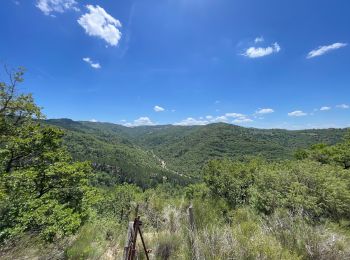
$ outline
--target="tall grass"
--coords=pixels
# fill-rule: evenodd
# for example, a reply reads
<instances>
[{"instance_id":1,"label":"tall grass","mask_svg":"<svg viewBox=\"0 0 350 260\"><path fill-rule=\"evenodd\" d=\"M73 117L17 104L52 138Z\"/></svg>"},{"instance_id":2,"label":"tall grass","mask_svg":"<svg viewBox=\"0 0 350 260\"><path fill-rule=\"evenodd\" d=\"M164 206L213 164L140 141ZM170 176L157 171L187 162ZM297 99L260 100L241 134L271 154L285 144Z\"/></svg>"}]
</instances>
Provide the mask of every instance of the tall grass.
<instances>
[{"instance_id":1,"label":"tall grass","mask_svg":"<svg viewBox=\"0 0 350 260\"><path fill-rule=\"evenodd\" d=\"M143 222L142 229L147 248L151 250L150 259L172 260L170 259L199 260L239 259L248 260L252 259L291 260L299 259L314 260L318 259L325 260L350 259L350 238L347 226L340 228L338 224L326 223L316 225L304 215L297 213L292 213L287 210L279 210L270 216L260 215L249 207L239 208L235 210L228 210L222 202L205 199L199 200L193 200L195 223L195 230L190 229L187 209L190 203L183 201L161 201L156 199L140 205L139 212ZM65 250L65 259L122 259L123 251L127 229L126 223L120 224L113 218L97 218L83 226ZM145 258L140 240L137 245L137 254L140 260ZM3 259L10 259L3 255Z\"/></svg>"},{"instance_id":2,"label":"tall grass","mask_svg":"<svg viewBox=\"0 0 350 260\"><path fill-rule=\"evenodd\" d=\"M119 224L117 224L115 220L111 219L95 219L94 221L87 224L82 227L77 237L70 247L66 249L66 258L71 259L108 259L110 255L112 259L118 255L118 251L121 251L121 236L124 232Z\"/></svg>"}]
</instances>

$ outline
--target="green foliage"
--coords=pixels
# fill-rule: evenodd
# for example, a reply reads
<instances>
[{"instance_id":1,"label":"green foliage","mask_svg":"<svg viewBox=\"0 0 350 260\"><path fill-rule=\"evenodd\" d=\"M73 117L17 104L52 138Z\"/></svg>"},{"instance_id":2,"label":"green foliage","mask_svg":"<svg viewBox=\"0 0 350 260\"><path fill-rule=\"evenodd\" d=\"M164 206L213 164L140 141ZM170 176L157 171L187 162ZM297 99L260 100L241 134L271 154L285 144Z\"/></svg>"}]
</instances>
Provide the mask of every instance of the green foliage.
<instances>
[{"instance_id":1,"label":"green foliage","mask_svg":"<svg viewBox=\"0 0 350 260\"><path fill-rule=\"evenodd\" d=\"M206 184L204 183L195 183L197 184L192 184L187 186L184 191L186 199L192 200L196 198L199 199L203 199L207 197L209 190Z\"/></svg>"},{"instance_id":2,"label":"green foliage","mask_svg":"<svg viewBox=\"0 0 350 260\"><path fill-rule=\"evenodd\" d=\"M344 141L333 145L319 144L313 145L310 149L306 150L299 150L295 155L296 158L300 160L308 158L319 162L323 164L327 164L338 165L346 169L350 169L350 131L344 136Z\"/></svg>"},{"instance_id":3,"label":"green foliage","mask_svg":"<svg viewBox=\"0 0 350 260\"><path fill-rule=\"evenodd\" d=\"M254 185L251 190L251 205L265 213L272 213L277 208L281 207L290 209L293 213L301 211L313 218L331 218L338 221L342 219L350 219L350 189L350 176L348 172L336 167L324 165L314 162L305 161L303 162L293 162L275 165L272 169L267 167L260 171Z\"/></svg>"},{"instance_id":4,"label":"green foliage","mask_svg":"<svg viewBox=\"0 0 350 260\"><path fill-rule=\"evenodd\" d=\"M53 127L43 127L36 119L42 119L41 111L35 104L31 96L16 93L16 84L22 82L23 69L19 69L16 73L10 74L10 84L0 83L0 94L0 195L1 199L0 206L0 240L18 235L26 231L32 231L39 232L44 238L48 240L75 232L81 224L87 218L89 203L86 196L89 192L88 177L91 173L91 166L87 163L73 163L69 155L62 145L63 131Z\"/></svg>"},{"instance_id":5,"label":"green foliage","mask_svg":"<svg viewBox=\"0 0 350 260\"><path fill-rule=\"evenodd\" d=\"M249 188L254 184L255 174L260 167L261 167L262 161L255 159L245 163L236 161L224 160L216 160L209 162L205 170L205 181L213 195L226 199L229 204L233 207L235 207L249 203Z\"/></svg>"},{"instance_id":6,"label":"green foliage","mask_svg":"<svg viewBox=\"0 0 350 260\"><path fill-rule=\"evenodd\" d=\"M294 161L275 163L266 163L260 160L252 160L246 163L228 161L214 161L209 164L206 170L206 176L205 180L213 195L224 198L233 208L243 205L250 205L259 211L266 214L271 214L278 208L286 208L294 212L303 212L315 219L326 218L331 218L337 221L350 218L350 175L348 171L344 170L339 167L327 165L323 165L319 163L310 161Z\"/></svg>"},{"instance_id":7,"label":"green foliage","mask_svg":"<svg viewBox=\"0 0 350 260\"><path fill-rule=\"evenodd\" d=\"M141 189L135 185L127 184L122 185L118 185L111 189L106 190L102 190L102 199L96 206L98 211L101 215L108 216L113 218L119 222L128 222L130 218L135 217L130 215L135 212L137 204L140 200L141 193Z\"/></svg>"}]
</instances>

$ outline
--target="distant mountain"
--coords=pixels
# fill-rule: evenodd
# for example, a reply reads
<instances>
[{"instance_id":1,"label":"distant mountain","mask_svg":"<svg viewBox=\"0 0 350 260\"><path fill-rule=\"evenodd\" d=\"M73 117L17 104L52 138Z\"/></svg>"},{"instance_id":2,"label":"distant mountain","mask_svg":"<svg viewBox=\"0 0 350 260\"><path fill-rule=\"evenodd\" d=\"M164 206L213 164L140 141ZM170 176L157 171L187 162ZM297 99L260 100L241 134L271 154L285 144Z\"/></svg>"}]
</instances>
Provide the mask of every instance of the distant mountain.
<instances>
[{"instance_id":1,"label":"distant mountain","mask_svg":"<svg viewBox=\"0 0 350 260\"><path fill-rule=\"evenodd\" d=\"M261 156L273 160L290 159L297 148L305 148L316 143L322 143L333 144L340 141L347 129L318 129L294 131L275 129L270 130L240 127L234 125L221 123L202 126L175 126L171 125L128 127L110 123L75 121L68 119L52 119L45 122L63 128L66 132L65 142L75 159L82 160L90 160L102 169L112 167L121 181L134 182L147 186L160 182L166 178L181 184L199 176L200 171L207 161L211 159L226 157L239 159L245 156Z\"/></svg>"}]
</instances>

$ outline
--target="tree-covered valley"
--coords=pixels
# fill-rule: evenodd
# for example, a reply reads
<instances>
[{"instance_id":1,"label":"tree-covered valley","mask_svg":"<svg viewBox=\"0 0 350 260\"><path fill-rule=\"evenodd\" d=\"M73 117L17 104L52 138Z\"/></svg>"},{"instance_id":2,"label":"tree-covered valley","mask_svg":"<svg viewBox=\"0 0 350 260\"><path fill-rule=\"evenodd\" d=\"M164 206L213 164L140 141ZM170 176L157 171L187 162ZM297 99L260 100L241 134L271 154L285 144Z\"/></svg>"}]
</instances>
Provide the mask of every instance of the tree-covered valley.
<instances>
[{"instance_id":1,"label":"tree-covered valley","mask_svg":"<svg viewBox=\"0 0 350 260\"><path fill-rule=\"evenodd\" d=\"M77 160L89 160L101 168L110 166L114 167L120 171L118 175L123 181L137 183L141 188L161 182L164 177L178 184L191 182L201 179L203 168L210 160L224 158L235 160L241 160L248 157L257 156L264 158L270 161L276 161L293 158L296 151L307 148L315 144L322 143L330 145L341 141L348 129L322 129L291 131L279 129L272 129L268 130L242 127L229 124L220 123L201 126L176 126L170 125L129 127L108 123L75 121L68 119L53 119L44 121L46 124L56 126L65 131L64 142L73 157ZM129 179L129 175L134 176Z\"/></svg>"},{"instance_id":2,"label":"tree-covered valley","mask_svg":"<svg viewBox=\"0 0 350 260\"><path fill-rule=\"evenodd\" d=\"M30 94L20 93L18 87L23 81L24 69L9 72L9 80L0 84L0 259L123 259L124 248L128 224L135 216L136 209L143 222L143 232L150 259L350 259L350 132L346 129L331 129L292 131L275 129L267 130L241 127L227 124L214 124L203 126L149 126L132 128L108 123L79 122L68 119L46 119ZM140 259L146 258L138 241L135 252ZM189 219L189 207L192 213Z\"/></svg>"}]
</instances>

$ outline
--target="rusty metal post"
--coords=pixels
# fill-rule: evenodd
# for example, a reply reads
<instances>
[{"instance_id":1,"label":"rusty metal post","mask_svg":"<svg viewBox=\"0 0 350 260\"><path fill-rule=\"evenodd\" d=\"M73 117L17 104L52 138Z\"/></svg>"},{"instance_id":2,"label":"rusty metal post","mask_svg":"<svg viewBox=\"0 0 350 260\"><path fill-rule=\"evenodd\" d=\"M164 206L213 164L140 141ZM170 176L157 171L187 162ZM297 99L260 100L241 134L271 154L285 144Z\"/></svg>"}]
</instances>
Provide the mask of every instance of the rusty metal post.
<instances>
[{"instance_id":1,"label":"rusty metal post","mask_svg":"<svg viewBox=\"0 0 350 260\"><path fill-rule=\"evenodd\" d=\"M142 221L140 221L140 216L136 216L134 222L129 222L127 237L126 242L124 249L123 260L135 260L136 258L136 249L137 235L139 232L143 247L146 257L147 260L149 260L149 250L147 250L145 242L141 231ZM136 208L136 213L138 210L138 205Z\"/></svg>"},{"instance_id":2,"label":"rusty metal post","mask_svg":"<svg viewBox=\"0 0 350 260\"><path fill-rule=\"evenodd\" d=\"M136 252L136 247L137 235L139 228L139 222L140 218L139 216L136 218L135 219L133 227L134 234L132 243L132 247L130 252L129 254L129 258L130 260L134 260L134 259Z\"/></svg>"},{"instance_id":3,"label":"rusty metal post","mask_svg":"<svg viewBox=\"0 0 350 260\"><path fill-rule=\"evenodd\" d=\"M140 236L143 246L144 250L147 260L149 260L148 251L145 244L142 233L140 227L138 230L140 234Z\"/></svg>"}]
</instances>

